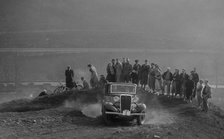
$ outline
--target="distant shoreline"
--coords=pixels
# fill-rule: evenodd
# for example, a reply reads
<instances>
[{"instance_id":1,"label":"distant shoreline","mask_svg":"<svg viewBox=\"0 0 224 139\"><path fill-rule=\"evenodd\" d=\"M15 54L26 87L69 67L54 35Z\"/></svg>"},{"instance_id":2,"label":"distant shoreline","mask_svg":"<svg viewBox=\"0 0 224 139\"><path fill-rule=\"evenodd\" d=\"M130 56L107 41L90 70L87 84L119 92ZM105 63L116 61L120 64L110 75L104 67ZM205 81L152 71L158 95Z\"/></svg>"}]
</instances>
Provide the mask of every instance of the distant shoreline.
<instances>
[{"instance_id":1,"label":"distant shoreline","mask_svg":"<svg viewBox=\"0 0 224 139\"><path fill-rule=\"evenodd\" d=\"M173 49L158 49L140 48L0 48L0 53L5 53L9 52L14 53L75 53L94 52L144 52L161 53L199 53L220 53L220 51L215 51L211 49Z\"/></svg>"}]
</instances>

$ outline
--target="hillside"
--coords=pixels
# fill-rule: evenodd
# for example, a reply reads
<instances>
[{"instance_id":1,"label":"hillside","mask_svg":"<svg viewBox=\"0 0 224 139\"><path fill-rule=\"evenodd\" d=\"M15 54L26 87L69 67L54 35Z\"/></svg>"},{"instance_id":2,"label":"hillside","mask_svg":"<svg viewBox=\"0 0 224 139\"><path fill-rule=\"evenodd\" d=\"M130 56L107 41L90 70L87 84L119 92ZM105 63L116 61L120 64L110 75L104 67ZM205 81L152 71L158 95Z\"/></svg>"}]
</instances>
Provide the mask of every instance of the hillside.
<instances>
[{"instance_id":1,"label":"hillside","mask_svg":"<svg viewBox=\"0 0 224 139\"><path fill-rule=\"evenodd\" d=\"M176 139L184 139L199 138L197 139L224 138L223 128L224 130L224 113L218 108L216 106L210 105L210 109L208 113L203 113L192 104L187 104L181 100L177 99L171 99L164 96L158 96L145 92L139 92L139 95L142 101L146 103L147 107L147 122L142 126L138 126L134 123L129 123L120 121L116 122L110 126L105 126L102 122L100 115L100 106L97 102L94 97L82 94L81 96L71 97L74 99L66 99L66 97L59 97L53 96L45 98L40 98L34 102L37 104L34 106L31 101L24 105L24 101L14 101L7 103L11 105L3 104L1 105L0 110L1 111L5 108L4 112L0 112L0 124L1 122L0 131L0 137L5 138L70 138L123 138L143 138L147 139L160 138L165 139L169 138ZM39 105L43 107L40 109L26 109L22 112L18 112L27 105L34 108ZM62 98L55 106L56 98ZM15 105L18 109L12 109ZM8 107L8 112L5 111ZM17 105L22 103L22 105Z\"/></svg>"}]
</instances>

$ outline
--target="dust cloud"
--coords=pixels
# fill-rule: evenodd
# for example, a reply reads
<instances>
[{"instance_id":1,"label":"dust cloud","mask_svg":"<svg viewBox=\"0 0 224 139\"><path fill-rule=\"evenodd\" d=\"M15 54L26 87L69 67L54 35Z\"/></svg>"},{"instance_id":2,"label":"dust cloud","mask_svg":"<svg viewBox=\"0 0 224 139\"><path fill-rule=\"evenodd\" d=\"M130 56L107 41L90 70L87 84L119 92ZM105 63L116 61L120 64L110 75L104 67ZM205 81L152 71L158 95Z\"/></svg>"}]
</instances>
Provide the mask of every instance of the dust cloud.
<instances>
[{"instance_id":1,"label":"dust cloud","mask_svg":"<svg viewBox=\"0 0 224 139\"><path fill-rule=\"evenodd\" d=\"M174 115L167 111L162 109L148 109L146 115L146 120L145 124L161 125L162 124L170 124L174 123Z\"/></svg>"},{"instance_id":2,"label":"dust cloud","mask_svg":"<svg viewBox=\"0 0 224 139\"><path fill-rule=\"evenodd\" d=\"M83 103L79 100L74 101L70 101L66 100L64 104L64 107L69 108L73 108L75 110L81 111L85 116L93 118L96 118L101 115L101 104L99 103L91 104L87 104Z\"/></svg>"},{"instance_id":3,"label":"dust cloud","mask_svg":"<svg viewBox=\"0 0 224 139\"><path fill-rule=\"evenodd\" d=\"M71 101L66 100L64 103L64 107L69 108L73 108L74 110L78 110L78 111L82 110L83 106L84 108L84 104L83 104L79 101L81 100Z\"/></svg>"},{"instance_id":4,"label":"dust cloud","mask_svg":"<svg viewBox=\"0 0 224 139\"><path fill-rule=\"evenodd\" d=\"M165 101L167 101L167 97L159 98L159 96L152 94L141 94L141 92L138 96L141 101L145 103L147 108L146 111L146 119L145 124L157 125L170 124L174 123L175 122L174 118L175 120L176 115L169 111L165 108L164 109L164 104L161 104ZM169 106L169 103L168 104Z\"/></svg>"},{"instance_id":5,"label":"dust cloud","mask_svg":"<svg viewBox=\"0 0 224 139\"><path fill-rule=\"evenodd\" d=\"M93 118L96 118L101 115L101 106L98 102L97 104L94 104L88 105L84 107L83 106L82 112L85 116Z\"/></svg>"}]
</instances>

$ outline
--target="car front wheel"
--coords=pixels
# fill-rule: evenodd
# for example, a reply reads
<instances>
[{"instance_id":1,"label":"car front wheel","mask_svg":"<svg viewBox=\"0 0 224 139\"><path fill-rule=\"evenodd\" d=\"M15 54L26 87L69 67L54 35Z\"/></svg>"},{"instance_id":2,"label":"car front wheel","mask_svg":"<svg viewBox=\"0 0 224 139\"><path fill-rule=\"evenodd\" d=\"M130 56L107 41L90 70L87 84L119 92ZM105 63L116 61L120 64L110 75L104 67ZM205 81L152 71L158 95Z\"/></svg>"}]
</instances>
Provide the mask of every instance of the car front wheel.
<instances>
[{"instance_id":1,"label":"car front wheel","mask_svg":"<svg viewBox=\"0 0 224 139\"><path fill-rule=\"evenodd\" d=\"M142 115L137 116L137 124L139 125L143 125L144 124L146 119L145 114L145 111L144 111L141 113L145 115Z\"/></svg>"},{"instance_id":2,"label":"car front wheel","mask_svg":"<svg viewBox=\"0 0 224 139\"><path fill-rule=\"evenodd\" d=\"M111 120L110 115L106 114L105 112L105 108L103 107L102 111L102 115L103 121L106 125L110 125L111 124Z\"/></svg>"}]
</instances>

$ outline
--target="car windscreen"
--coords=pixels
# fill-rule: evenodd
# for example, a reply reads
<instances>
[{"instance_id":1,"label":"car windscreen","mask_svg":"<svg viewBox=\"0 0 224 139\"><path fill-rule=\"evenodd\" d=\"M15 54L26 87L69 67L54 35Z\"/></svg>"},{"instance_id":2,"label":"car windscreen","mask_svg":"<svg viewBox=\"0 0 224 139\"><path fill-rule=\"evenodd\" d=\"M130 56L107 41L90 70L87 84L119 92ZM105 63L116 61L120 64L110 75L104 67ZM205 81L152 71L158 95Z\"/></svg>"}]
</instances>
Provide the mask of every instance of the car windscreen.
<instances>
[{"instance_id":1,"label":"car windscreen","mask_svg":"<svg viewBox=\"0 0 224 139\"><path fill-rule=\"evenodd\" d=\"M123 93L132 94L136 94L136 87L132 85L115 85L117 84L111 86L111 93Z\"/></svg>"}]
</instances>

